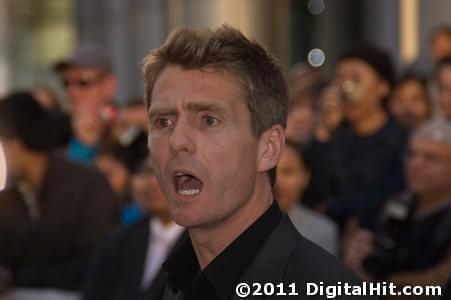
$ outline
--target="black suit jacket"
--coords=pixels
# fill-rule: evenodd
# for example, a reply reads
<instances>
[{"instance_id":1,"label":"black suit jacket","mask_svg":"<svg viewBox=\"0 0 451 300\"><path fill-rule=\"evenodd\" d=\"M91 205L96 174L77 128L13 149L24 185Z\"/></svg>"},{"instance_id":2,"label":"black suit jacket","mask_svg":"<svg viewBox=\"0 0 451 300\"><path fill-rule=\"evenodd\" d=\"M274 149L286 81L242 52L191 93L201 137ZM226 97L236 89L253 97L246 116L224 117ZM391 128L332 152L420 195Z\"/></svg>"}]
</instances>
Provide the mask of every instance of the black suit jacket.
<instances>
[{"instance_id":1,"label":"black suit jacket","mask_svg":"<svg viewBox=\"0 0 451 300\"><path fill-rule=\"evenodd\" d=\"M13 275L13 286L27 288L51 288L76 291L80 290L90 258L98 244L107 234L114 224L117 204L114 194L104 176L92 168L72 162L61 156L52 154L49 158L47 169L39 190L35 196L41 212L41 217L34 220L30 217L29 210L23 195L17 185L0 192L0 264L10 269Z\"/></svg>"},{"instance_id":2,"label":"black suit jacket","mask_svg":"<svg viewBox=\"0 0 451 300\"><path fill-rule=\"evenodd\" d=\"M247 269L239 282L245 282L251 284L256 282L261 284L268 283L276 284L281 283L285 283L285 293L289 293L288 285L292 283L296 283L296 291L299 292L299 296L289 296L285 297L281 296L260 296L251 297L248 299L326 299L326 295L320 296L305 296L306 283L317 283L324 282L324 285L348 282L353 285L361 285L360 280L340 263L337 259L318 246L301 236L290 221L287 215L284 215L278 225L268 238L265 243ZM168 284L164 296L164 300L183 300L182 293L175 293ZM363 297L342 297L338 296L334 299L371 299ZM235 300L242 299L235 295L231 298Z\"/></svg>"},{"instance_id":3,"label":"black suit jacket","mask_svg":"<svg viewBox=\"0 0 451 300\"><path fill-rule=\"evenodd\" d=\"M149 217L137 223L122 227L118 229L109 236L103 245L99 250L93 261L89 272L85 282L83 293L83 300L115 300L162 299L167 280L165 274L161 271L157 274L150 287L146 290L141 290L141 285L150 234L149 225ZM184 234L178 239L181 240Z\"/></svg>"}]
</instances>

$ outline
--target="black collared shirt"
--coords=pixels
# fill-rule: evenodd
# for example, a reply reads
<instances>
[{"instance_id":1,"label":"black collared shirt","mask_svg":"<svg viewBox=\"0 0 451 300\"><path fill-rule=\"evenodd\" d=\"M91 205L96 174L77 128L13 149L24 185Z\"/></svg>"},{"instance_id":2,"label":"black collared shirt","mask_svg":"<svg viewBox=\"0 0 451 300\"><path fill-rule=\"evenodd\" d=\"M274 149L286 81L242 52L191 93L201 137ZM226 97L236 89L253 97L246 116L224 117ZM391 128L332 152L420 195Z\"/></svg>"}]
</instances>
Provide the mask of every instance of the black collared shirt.
<instances>
[{"instance_id":1,"label":"black collared shirt","mask_svg":"<svg viewBox=\"0 0 451 300\"><path fill-rule=\"evenodd\" d=\"M280 209L275 200L269 209L239 236L223 251L202 271L200 268L190 239L188 237L173 253L167 260L163 267L168 276L171 288L175 291L181 290L185 296L184 299L227 299L231 297L239 280L250 263L254 258L268 237L276 227L282 217Z\"/></svg>"}]
</instances>

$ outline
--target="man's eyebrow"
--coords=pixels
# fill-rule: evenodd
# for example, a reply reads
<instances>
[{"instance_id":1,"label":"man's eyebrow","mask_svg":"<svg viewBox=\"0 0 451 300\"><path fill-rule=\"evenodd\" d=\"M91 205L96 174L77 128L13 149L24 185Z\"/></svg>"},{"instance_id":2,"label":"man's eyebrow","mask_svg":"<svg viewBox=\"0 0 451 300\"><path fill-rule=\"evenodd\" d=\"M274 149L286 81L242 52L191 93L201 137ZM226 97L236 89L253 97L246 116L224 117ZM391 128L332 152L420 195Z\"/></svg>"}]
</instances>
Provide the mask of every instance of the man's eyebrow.
<instances>
[{"instance_id":1,"label":"man's eyebrow","mask_svg":"<svg viewBox=\"0 0 451 300\"><path fill-rule=\"evenodd\" d=\"M150 120L156 116L163 115L172 115L176 114L176 110L174 108L170 107L153 107L151 105L148 111L148 116Z\"/></svg>"},{"instance_id":2,"label":"man's eyebrow","mask_svg":"<svg viewBox=\"0 0 451 300\"><path fill-rule=\"evenodd\" d=\"M205 111L209 111L220 114L224 115L228 115L227 109L219 105L213 103L203 102L192 102L183 107L188 111L198 112ZM151 106L148 112L149 119L153 119L157 116L166 115L177 115L177 109L173 107Z\"/></svg>"},{"instance_id":3,"label":"man's eyebrow","mask_svg":"<svg viewBox=\"0 0 451 300\"><path fill-rule=\"evenodd\" d=\"M227 110L223 107L219 105L211 103L203 102L191 102L186 105L186 110L199 112L200 111L209 111L220 114L226 114Z\"/></svg>"}]
</instances>

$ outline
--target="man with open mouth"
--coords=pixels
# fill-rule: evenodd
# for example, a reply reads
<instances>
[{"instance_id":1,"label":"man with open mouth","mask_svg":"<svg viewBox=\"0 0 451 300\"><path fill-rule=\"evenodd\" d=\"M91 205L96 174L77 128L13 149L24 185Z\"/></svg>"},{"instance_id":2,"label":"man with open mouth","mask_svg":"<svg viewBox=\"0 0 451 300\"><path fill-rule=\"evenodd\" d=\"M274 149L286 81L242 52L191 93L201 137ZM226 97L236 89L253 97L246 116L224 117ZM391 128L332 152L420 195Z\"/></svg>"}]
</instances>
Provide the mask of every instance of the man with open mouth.
<instances>
[{"instance_id":1,"label":"man with open mouth","mask_svg":"<svg viewBox=\"0 0 451 300\"><path fill-rule=\"evenodd\" d=\"M175 30L161 47L151 52L144 60L145 98L149 116L149 147L156 175L169 204L171 214L177 223L188 228L189 237L163 264L169 278L164 299L237 299L242 296L236 286L241 282L279 285L277 290L263 295L280 299L289 292L299 292L298 298L303 298L305 282L349 282L359 284L358 279L327 253L300 236L287 216L282 213L273 198L272 189L275 182L275 168L281 156L285 141L284 130L286 121L287 99L286 83L280 69L272 56L258 44L246 38L242 33L228 26L223 26L215 30L194 30L186 28ZM297 291L288 290L288 283L295 283ZM282 286L284 290L276 296ZM259 295L251 292L248 296Z\"/></svg>"}]
</instances>

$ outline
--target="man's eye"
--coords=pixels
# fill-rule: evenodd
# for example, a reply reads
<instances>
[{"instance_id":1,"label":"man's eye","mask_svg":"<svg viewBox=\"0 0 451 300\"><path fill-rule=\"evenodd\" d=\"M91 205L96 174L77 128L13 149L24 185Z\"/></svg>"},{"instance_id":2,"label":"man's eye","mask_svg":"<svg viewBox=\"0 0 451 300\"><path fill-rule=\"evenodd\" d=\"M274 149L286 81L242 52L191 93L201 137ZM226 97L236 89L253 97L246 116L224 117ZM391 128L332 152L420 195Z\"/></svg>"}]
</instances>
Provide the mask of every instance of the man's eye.
<instances>
[{"instance_id":1,"label":"man's eye","mask_svg":"<svg viewBox=\"0 0 451 300\"><path fill-rule=\"evenodd\" d=\"M218 119L211 116L207 116L203 117L203 123L208 127L213 127L217 125L218 125L219 121Z\"/></svg>"},{"instance_id":2,"label":"man's eye","mask_svg":"<svg viewBox=\"0 0 451 300\"><path fill-rule=\"evenodd\" d=\"M155 121L155 127L161 129L169 127L173 125L173 121L168 119L164 119L160 118Z\"/></svg>"}]
</instances>

